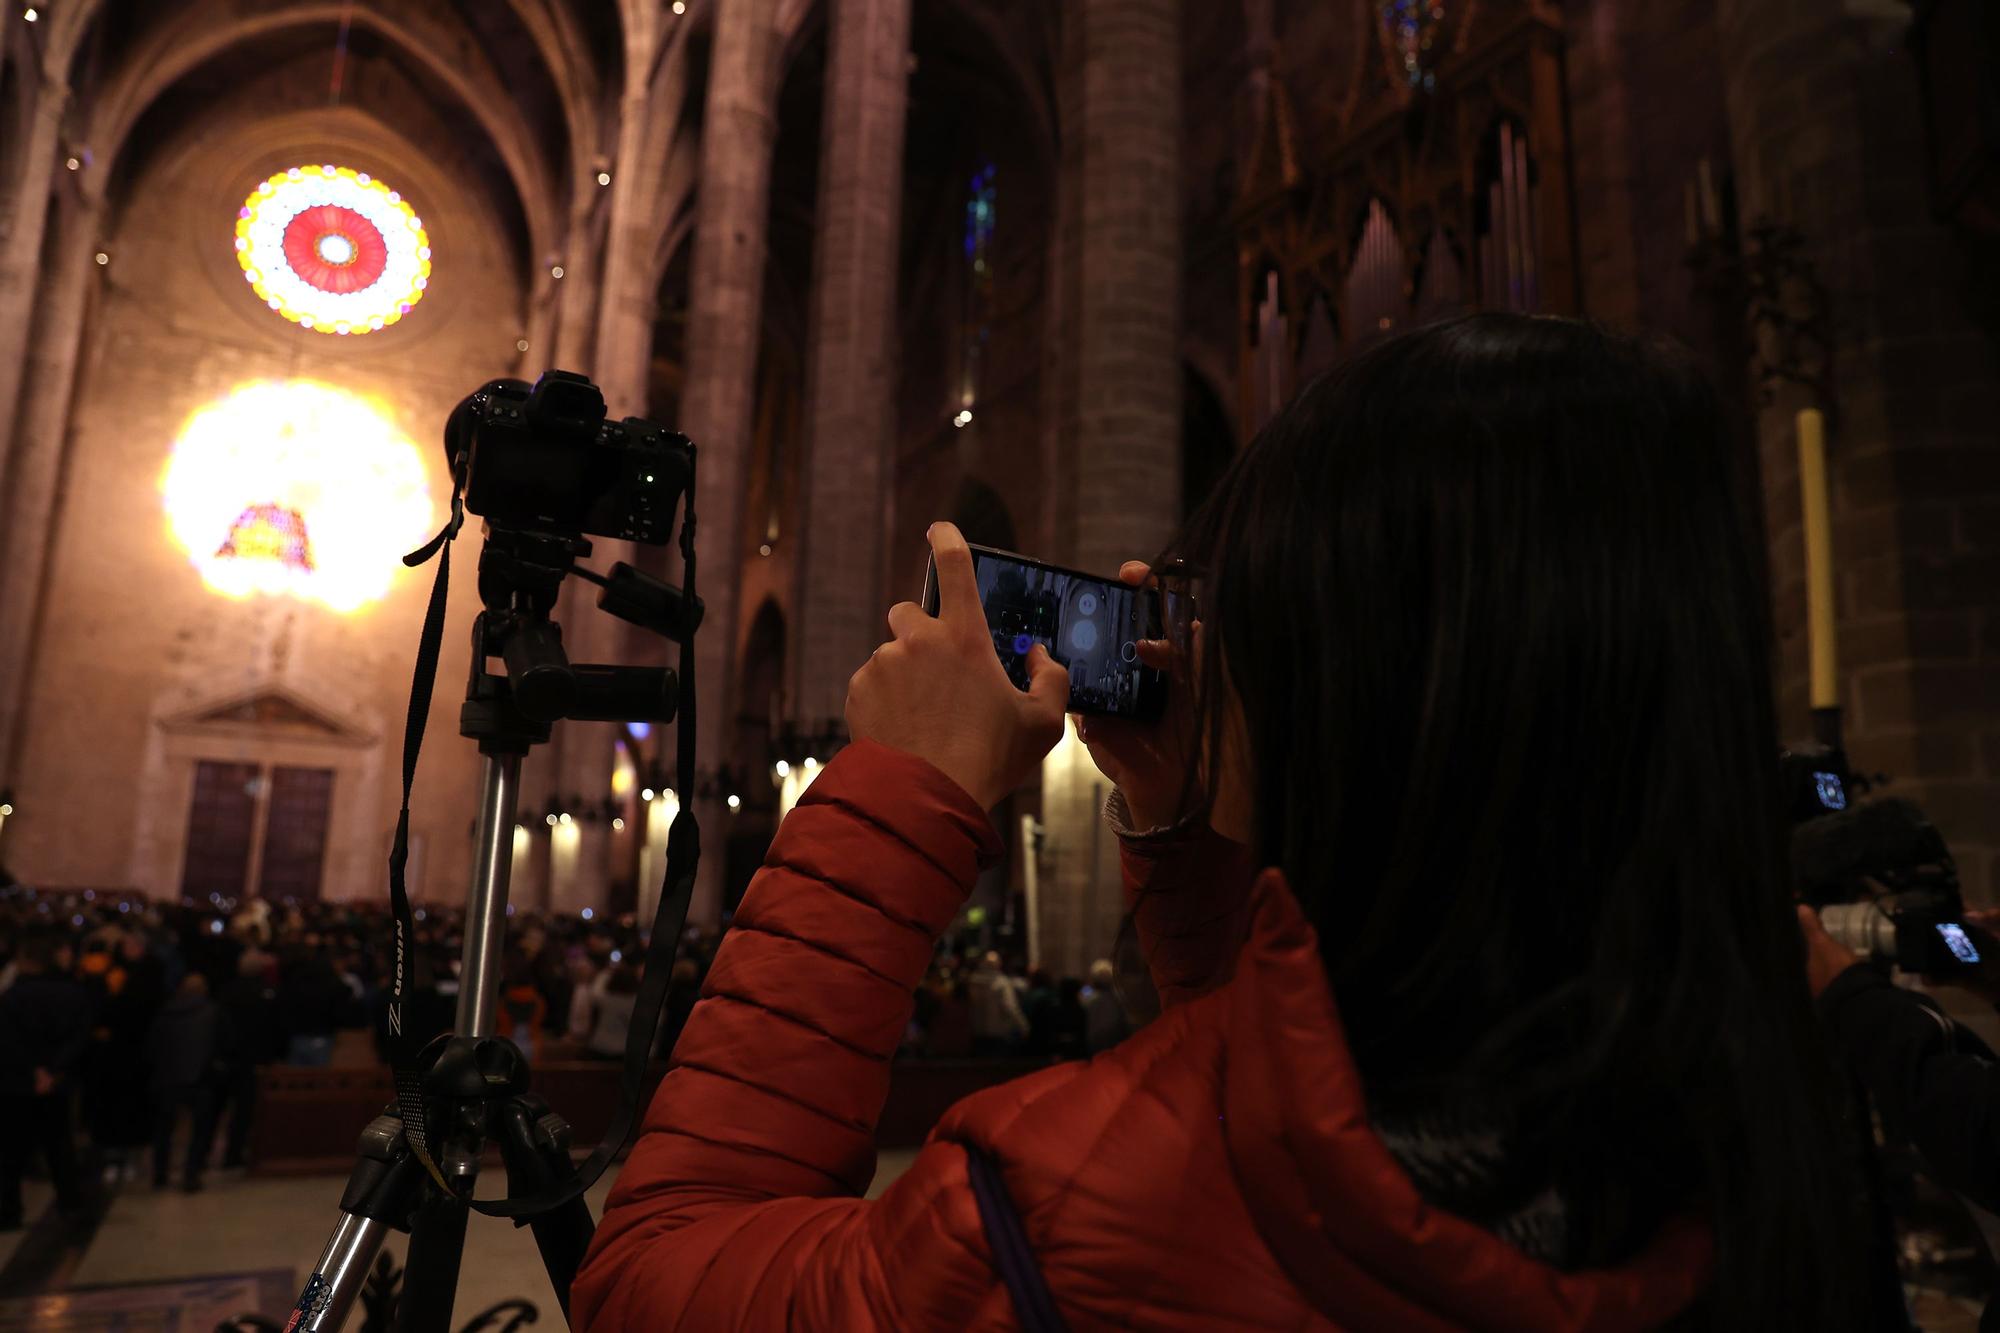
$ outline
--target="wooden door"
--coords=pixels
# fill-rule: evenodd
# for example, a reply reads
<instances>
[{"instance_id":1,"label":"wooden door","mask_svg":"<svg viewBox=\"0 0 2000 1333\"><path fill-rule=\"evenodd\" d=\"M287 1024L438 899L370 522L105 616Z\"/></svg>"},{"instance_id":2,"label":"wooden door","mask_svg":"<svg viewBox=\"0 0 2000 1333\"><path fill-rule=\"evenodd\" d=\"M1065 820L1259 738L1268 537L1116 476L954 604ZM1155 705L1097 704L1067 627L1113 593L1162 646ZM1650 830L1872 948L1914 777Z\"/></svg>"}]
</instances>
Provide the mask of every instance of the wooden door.
<instances>
[{"instance_id":1,"label":"wooden door","mask_svg":"<svg viewBox=\"0 0 2000 1333\"><path fill-rule=\"evenodd\" d=\"M247 881L256 821L260 770L253 764L200 761L196 766L181 893L202 902L217 893L227 897L242 897Z\"/></svg>"},{"instance_id":2,"label":"wooden door","mask_svg":"<svg viewBox=\"0 0 2000 1333\"><path fill-rule=\"evenodd\" d=\"M316 899L320 893L334 776L333 769L276 766L271 773L258 893L267 900Z\"/></svg>"}]
</instances>

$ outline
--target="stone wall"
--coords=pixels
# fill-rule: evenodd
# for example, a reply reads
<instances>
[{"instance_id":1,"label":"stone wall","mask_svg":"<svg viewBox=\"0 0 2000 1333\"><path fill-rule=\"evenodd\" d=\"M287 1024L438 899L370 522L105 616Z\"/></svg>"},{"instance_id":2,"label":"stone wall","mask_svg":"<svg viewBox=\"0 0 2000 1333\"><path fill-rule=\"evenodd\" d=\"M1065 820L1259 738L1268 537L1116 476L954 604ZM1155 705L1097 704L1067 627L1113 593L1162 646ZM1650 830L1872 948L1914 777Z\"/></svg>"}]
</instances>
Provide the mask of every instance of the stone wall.
<instances>
[{"instance_id":1,"label":"stone wall","mask_svg":"<svg viewBox=\"0 0 2000 1333\"><path fill-rule=\"evenodd\" d=\"M1829 450L1841 690L1850 754L1859 768L1891 774L1890 792L1918 800L1932 815L1958 855L1970 899L2000 901L2000 465L2000 308L1991 271L1975 265L1981 243L1935 223L1929 212L1915 65L1902 45L1904 13L1825 0L1719 0L1717 7L1736 169L1749 210L1795 224L1830 296L1835 336ZM1783 649L1780 700L1789 735L1806 734L1803 564L1792 413L1804 400L1786 392L1759 419L1776 614Z\"/></svg>"}]
</instances>

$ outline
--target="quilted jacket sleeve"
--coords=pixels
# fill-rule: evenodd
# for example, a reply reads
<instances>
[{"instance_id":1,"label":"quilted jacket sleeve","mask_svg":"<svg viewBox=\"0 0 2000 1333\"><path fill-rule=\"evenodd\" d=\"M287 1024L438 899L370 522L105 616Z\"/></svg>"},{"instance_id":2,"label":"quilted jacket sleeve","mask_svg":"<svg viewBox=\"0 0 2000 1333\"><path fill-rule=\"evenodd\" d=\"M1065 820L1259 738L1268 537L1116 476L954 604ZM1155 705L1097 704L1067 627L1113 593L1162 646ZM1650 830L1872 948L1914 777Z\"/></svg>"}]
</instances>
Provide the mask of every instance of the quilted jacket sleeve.
<instances>
[{"instance_id":1,"label":"quilted jacket sleeve","mask_svg":"<svg viewBox=\"0 0 2000 1333\"><path fill-rule=\"evenodd\" d=\"M858 742L831 763L786 820L719 951L607 1206L573 1295L572 1319L580 1331L851 1326L864 1311L881 1318L896 1307L877 1248L895 1210L859 1200L875 1171L874 1130L889 1086L890 1066L937 937L957 912L981 865L999 852L990 823L965 792L926 762L877 745ZM935 1191L938 1166L922 1163L897 1186ZM984 1265L985 1255L958 1250L969 1263Z\"/></svg>"},{"instance_id":2,"label":"quilted jacket sleeve","mask_svg":"<svg viewBox=\"0 0 2000 1333\"><path fill-rule=\"evenodd\" d=\"M1228 978L1230 966L1247 934L1255 863L1249 849L1204 827L1181 827L1142 833L1125 832L1122 799L1115 794L1105 812L1120 836L1124 897L1159 1000L1168 1007L1213 989Z\"/></svg>"}]
</instances>

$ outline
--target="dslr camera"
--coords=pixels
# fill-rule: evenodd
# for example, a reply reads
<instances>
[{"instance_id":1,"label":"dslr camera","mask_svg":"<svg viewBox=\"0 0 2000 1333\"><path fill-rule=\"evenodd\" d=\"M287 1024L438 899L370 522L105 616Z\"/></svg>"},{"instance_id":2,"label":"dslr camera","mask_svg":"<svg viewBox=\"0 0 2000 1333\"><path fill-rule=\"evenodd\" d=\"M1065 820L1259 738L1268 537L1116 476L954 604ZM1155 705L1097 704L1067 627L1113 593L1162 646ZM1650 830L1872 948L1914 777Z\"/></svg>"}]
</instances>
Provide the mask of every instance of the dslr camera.
<instances>
[{"instance_id":1,"label":"dslr camera","mask_svg":"<svg viewBox=\"0 0 2000 1333\"><path fill-rule=\"evenodd\" d=\"M2000 941L1965 923L1958 873L1943 837L1914 803L1892 798L1851 801L1853 782L1843 753L1833 748L1786 752L1781 763L1793 822L1792 857L1795 880L1801 899L1816 910L1827 933L1857 954L1942 983L1963 978L1984 968L1988 952L2000 952Z\"/></svg>"},{"instance_id":2,"label":"dslr camera","mask_svg":"<svg viewBox=\"0 0 2000 1333\"><path fill-rule=\"evenodd\" d=\"M636 416L609 422L602 393L585 376L549 369L531 387L521 380L495 379L465 399L451 414L444 437L448 457L466 461L464 505L494 528L573 538L589 535L661 547L671 542L676 508L691 473L691 447L687 437Z\"/></svg>"}]
</instances>

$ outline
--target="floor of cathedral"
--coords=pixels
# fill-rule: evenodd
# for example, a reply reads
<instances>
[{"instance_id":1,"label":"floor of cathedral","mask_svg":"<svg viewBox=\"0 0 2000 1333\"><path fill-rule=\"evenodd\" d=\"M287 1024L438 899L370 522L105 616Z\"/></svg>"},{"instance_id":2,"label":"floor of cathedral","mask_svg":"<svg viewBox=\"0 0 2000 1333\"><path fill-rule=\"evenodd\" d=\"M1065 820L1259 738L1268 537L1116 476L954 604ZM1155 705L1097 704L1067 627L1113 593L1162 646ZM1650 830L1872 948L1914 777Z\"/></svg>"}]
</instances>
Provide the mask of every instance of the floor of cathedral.
<instances>
[{"instance_id":1,"label":"floor of cathedral","mask_svg":"<svg viewBox=\"0 0 2000 1333\"><path fill-rule=\"evenodd\" d=\"M0 1235L0 1333L210 1333L223 1321L251 1312L274 1320L280 1328L335 1219L343 1179L329 1176L255 1178L218 1172L199 1193L152 1189L142 1182L113 1189L94 1215L67 1223L56 1214L48 1185L31 1181L25 1199L30 1226ZM540 1328L562 1325L529 1231L497 1219L473 1218L453 1314L457 1328L504 1301L525 1300L538 1308ZM885 1187L907 1168L916 1150L884 1150L871 1194ZM592 1214L598 1215L615 1172L608 1173L589 1193ZM406 1237L394 1236L385 1248L400 1267Z\"/></svg>"}]
</instances>

